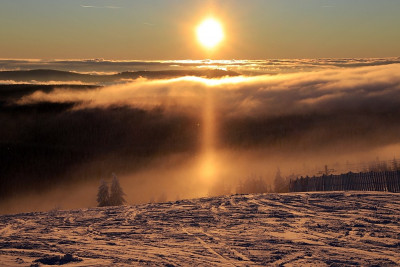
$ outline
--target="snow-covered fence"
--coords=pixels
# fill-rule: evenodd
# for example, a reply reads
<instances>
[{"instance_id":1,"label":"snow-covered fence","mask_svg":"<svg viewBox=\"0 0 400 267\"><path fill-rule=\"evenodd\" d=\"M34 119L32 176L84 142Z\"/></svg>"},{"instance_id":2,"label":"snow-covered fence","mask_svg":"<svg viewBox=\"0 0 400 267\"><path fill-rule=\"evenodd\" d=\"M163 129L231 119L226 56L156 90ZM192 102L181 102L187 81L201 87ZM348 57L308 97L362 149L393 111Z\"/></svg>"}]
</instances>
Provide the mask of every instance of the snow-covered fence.
<instances>
[{"instance_id":1,"label":"snow-covered fence","mask_svg":"<svg viewBox=\"0 0 400 267\"><path fill-rule=\"evenodd\" d=\"M394 171L368 172L353 173L351 172L345 174L335 175L324 175L317 177L301 177L290 181L289 190L292 192L327 191L345 191L349 190L362 191L379 191L400 192L400 170Z\"/></svg>"}]
</instances>

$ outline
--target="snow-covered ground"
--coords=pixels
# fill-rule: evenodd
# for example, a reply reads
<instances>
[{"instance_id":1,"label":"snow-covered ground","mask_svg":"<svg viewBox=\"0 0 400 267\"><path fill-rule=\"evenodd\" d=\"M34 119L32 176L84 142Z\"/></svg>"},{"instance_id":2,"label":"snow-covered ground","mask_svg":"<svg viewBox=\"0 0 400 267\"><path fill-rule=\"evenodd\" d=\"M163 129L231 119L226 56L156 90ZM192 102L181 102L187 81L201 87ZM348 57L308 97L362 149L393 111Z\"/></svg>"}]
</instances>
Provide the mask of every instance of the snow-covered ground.
<instances>
[{"instance_id":1,"label":"snow-covered ground","mask_svg":"<svg viewBox=\"0 0 400 267\"><path fill-rule=\"evenodd\" d=\"M83 261L69 262L67 266L133 266L137 265L176 266L188 265L209 266L244 266L248 265L287 266L396 266L400 265L400 194L372 192L331 192L327 193L295 193L283 194L239 195L178 201L166 203L63 211L56 211L0 216L0 266L29 266L36 260L71 254L74 259L78 258Z\"/></svg>"}]
</instances>

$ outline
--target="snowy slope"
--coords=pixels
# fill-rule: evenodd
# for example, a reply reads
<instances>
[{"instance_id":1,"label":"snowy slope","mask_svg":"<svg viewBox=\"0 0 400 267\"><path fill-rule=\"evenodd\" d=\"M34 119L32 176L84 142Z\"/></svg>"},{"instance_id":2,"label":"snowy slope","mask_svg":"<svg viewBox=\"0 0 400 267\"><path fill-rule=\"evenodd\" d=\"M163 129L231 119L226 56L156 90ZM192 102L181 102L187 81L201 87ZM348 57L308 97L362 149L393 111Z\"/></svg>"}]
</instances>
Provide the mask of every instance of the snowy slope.
<instances>
[{"instance_id":1,"label":"snowy slope","mask_svg":"<svg viewBox=\"0 0 400 267\"><path fill-rule=\"evenodd\" d=\"M31 213L0 216L0 266L28 266L36 260L69 253L83 261L69 263L65 266L133 266L137 265L164 266L198 265L205 266L255 266L259 265L276 266L345 266L349 265L372 266L400 266L400 194L382 193L332 192L330 193L305 193L250 195L237 195L224 197L206 198L158 204L102 208L94 208L70 211L54 211L46 213Z\"/></svg>"}]
</instances>

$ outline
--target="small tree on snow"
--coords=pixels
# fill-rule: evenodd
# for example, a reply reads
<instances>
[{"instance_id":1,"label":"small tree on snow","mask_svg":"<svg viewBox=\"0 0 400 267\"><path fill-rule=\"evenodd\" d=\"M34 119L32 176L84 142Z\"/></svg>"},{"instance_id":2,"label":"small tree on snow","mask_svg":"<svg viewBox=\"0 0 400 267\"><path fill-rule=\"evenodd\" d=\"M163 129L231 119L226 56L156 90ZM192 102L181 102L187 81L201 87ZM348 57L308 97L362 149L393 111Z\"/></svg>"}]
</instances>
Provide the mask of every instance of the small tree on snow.
<instances>
[{"instance_id":1,"label":"small tree on snow","mask_svg":"<svg viewBox=\"0 0 400 267\"><path fill-rule=\"evenodd\" d=\"M100 185L98 189L97 198L98 206L101 207L108 206L109 204L109 194L108 187L107 183L103 180L101 180Z\"/></svg>"},{"instance_id":2,"label":"small tree on snow","mask_svg":"<svg viewBox=\"0 0 400 267\"><path fill-rule=\"evenodd\" d=\"M284 193L289 192L289 183L286 178L282 177L281 174L280 170L278 167L274 182L274 186L275 192L280 193Z\"/></svg>"},{"instance_id":3,"label":"small tree on snow","mask_svg":"<svg viewBox=\"0 0 400 267\"><path fill-rule=\"evenodd\" d=\"M114 206L118 206L122 205L126 202L124 198L124 192L123 192L118 179L116 175L113 172L113 178L110 190L109 203L109 205Z\"/></svg>"}]
</instances>

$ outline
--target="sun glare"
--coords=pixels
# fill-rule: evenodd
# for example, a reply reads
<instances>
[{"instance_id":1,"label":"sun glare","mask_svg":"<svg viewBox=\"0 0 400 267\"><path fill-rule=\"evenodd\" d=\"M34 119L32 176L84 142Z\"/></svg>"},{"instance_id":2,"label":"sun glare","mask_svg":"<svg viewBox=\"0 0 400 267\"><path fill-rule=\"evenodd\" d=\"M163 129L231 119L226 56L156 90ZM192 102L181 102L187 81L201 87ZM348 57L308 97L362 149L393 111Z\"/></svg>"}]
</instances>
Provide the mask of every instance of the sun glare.
<instances>
[{"instance_id":1,"label":"sun glare","mask_svg":"<svg viewBox=\"0 0 400 267\"><path fill-rule=\"evenodd\" d=\"M205 20L197 27L197 36L198 40L204 47L209 48L213 48L217 45L223 40L224 36L224 34L223 29L221 23L216 20L212 18L209 18Z\"/></svg>"}]
</instances>

